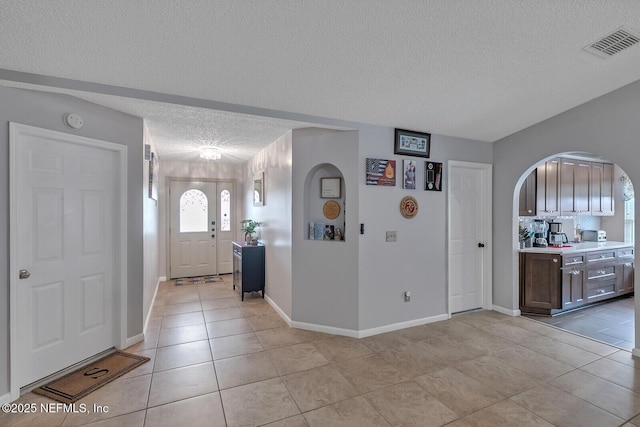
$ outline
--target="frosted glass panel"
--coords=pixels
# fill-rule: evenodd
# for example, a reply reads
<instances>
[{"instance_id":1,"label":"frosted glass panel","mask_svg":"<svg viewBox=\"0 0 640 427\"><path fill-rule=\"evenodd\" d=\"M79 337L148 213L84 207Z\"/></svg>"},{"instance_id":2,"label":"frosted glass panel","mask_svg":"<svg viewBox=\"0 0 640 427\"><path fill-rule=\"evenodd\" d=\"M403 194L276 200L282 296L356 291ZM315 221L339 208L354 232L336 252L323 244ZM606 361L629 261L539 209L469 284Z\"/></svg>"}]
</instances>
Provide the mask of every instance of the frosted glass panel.
<instances>
[{"instance_id":1,"label":"frosted glass panel","mask_svg":"<svg viewBox=\"0 0 640 427\"><path fill-rule=\"evenodd\" d=\"M180 199L180 232L206 232L208 229L208 201L207 197L202 191L195 189L190 189L183 193Z\"/></svg>"},{"instance_id":2,"label":"frosted glass panel","mask_svg":"<svg viewBox=\"0 0 640 427\"><path fill-rule=\"evenodd\" d=\"M231 231L231 220L230 216L231 208L231 198L229 190L223 190L221 193L221 204L220 202L221 210L221 231Z\"/></svg>"}]
</instances>

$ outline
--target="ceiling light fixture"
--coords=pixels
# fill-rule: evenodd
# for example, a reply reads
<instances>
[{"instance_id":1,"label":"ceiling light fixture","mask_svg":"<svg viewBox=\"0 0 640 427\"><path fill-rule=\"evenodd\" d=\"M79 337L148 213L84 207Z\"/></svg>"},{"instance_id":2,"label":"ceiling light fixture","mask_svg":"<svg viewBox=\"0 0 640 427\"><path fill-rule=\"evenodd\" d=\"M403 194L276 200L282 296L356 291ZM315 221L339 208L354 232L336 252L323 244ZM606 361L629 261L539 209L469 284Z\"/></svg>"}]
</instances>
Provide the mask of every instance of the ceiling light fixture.
<instances>
[{"instance_id":1,"label":"ceiling light fixture","mask_svg":"<svg viewBox=\"0 0 640 427\"><path fill-rule=\"evenodd\" d=\"M214 148L203 148L200 154L200 158L202 158L208 160L217 160L221 158L221 153L218 149Z\"/></svg>"}]
</instances>

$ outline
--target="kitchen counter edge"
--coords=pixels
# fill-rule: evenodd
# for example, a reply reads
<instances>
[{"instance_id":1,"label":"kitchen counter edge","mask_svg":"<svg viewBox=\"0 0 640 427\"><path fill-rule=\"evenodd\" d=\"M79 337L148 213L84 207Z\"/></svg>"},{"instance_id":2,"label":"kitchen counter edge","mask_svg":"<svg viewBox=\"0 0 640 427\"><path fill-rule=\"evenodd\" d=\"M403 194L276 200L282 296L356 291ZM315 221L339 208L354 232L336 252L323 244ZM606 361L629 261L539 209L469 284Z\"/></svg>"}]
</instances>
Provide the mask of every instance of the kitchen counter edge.
<instances>
[{"instance_id":1,"label":"kitchen counter edge","mask_svg":"<svg viewBox=\"0 0 640 427\"><path fill-rule=\"evenodd\" d=\"M588 252L601 250L625 248L634 247L634 244L622 242L608 241L606 242L592 242L570 243L571 247L533 247L521 249L518 251L524 253L546 253L567 254L583 252Z\"/></svg>"}]
</instances>

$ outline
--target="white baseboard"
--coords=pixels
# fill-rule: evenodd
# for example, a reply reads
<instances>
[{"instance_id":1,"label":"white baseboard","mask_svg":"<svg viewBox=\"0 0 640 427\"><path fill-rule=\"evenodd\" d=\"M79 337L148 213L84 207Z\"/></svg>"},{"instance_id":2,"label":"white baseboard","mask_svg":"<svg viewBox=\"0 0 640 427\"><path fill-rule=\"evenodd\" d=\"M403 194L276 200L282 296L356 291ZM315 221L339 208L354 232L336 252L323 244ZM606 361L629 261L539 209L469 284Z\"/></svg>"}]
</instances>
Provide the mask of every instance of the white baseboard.
<instances>
[{"instance_id":1,"label":"white baseboard","mask_svg":"<svg viewBox=\"0 0 640 427\"><path fill-rule=\"evenodd\" d=\"M411 327L418 326L435 322L446 320L451 317L447 314L443 314L409 321L401 322L383 326L359 331L358 336L360 338L371 336L394 331Z\"/></svg>"},{"instance_id":2,"label":"white baseboard","mask_svg":"<svg viewBox=\"0 0 640 427\"><path fill-rule=\"evenodd\" d=\"M307 323L304 322L292 321L291 326L296 328L335 335L345 336L355 338L360 338L358 331L354 330L333 327L329 326Z\"/></svg>"},{"instance_id":3,"label":"white baseboard","mask_svg":"<svg viewBox=\"0 0 640 427\"><path fill-rule=\"evenodd\" d=\"M291 320L281 308L267 295L265 295L265 299L272 307L288 325L288 326L292 327L292 322Z\"/></svg>"},{"instance_id":4,"label":"white baseboard","mask_svg":"<svg viewBox=\"0 0 640 427\"><path fill-rule=\"evenodd\" d=\"M334 327L295 321L291 321L291 326L302 329L331 334L346 336L354 338L362 338L412 327L449 319L449 315L447 314L440 315L392 324L364 330L357 330Z\"/></svg>"},{"instance_id":5,"label":"white baseboard","mask_svg":"<svg viewBox=\"0 0 640 427\"><path fill-rule=\"evenodd\" d=\"M127 348L144 340L144 333L141 333L134 336L130 337L129 336L126 340L125 347L123 348Z\"/></svg>"},{"instance_id":6,"label":"white baseboard","mask_svg":"<svg viewBox=\"0 0 640 427\"><path fill-rule=\"evenodd\" d=\"M632 356L639 357L640 357L640 349L635 347L632 350Z\"/></svg>"},{"instance_id":7,"label":"white baseboard","mask_svg":"<svg viewBox=\"0 0 640 427\"><path fill-rule=\"evenodd\" d=\"M519 309L513 310L502 307L501 306L493 305L492 310L496 311L503 314L514 317L520 316L521 315L521 311Z\"/></svg>"},{"instance_id":8,"label":"white baseboard","mask_svg":"<svg viewBox=\"0 0 640 427\"><path fill-rule=\"evenodd\" d=\"M147 317L145 320L143 328L143 334L146 334L148 326L151 316L155 302L160 283L160 282L164 281L162 277L161 276L158 280L151 303L148 310Z\"/></svg>"},{"instance_id":9,"label":"white baseboard","mask_svg":"<svg viewBox=\"0 0 640 427\"><path fill-rule=\"evenodd\" d=\"M0 395L0 405L11 402L11 394L9 393L7 393L3 395Z\"/></svg>"},{"instance_id":10,"label":"white baseboard","mask_svg":"<svg viewBox=\"0 0 640 427\"><path fill-rule=\"evenodd\" d=\"M158 280L159 280L159 282L167 281L167 280L166 276L160 276Z\"/></svg>"}]
</instances>

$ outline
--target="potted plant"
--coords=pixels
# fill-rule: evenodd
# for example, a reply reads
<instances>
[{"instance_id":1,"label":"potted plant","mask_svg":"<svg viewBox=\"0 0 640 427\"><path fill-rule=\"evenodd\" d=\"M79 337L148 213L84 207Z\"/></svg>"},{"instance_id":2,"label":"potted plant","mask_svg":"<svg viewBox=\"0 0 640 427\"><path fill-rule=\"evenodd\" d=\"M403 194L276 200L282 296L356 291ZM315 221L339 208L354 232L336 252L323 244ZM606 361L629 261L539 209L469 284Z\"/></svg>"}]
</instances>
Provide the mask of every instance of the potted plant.
<instances>
[{"instance_id":1,"label":"potted plant","mask_svg":"<svg viewBox=\"0 0 640 427\"><path fill-rule=\"evenodd\" d=\"M257 238L252 235L256 232L257 227L261 226L260 222L249 219L244 220L240 221L242 227L241 229L245 234L245 242L248 244L257 245Z\"/></svg>"}]
</instances>

